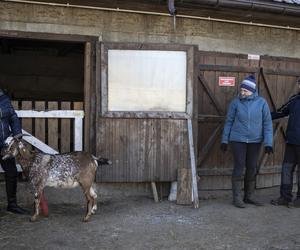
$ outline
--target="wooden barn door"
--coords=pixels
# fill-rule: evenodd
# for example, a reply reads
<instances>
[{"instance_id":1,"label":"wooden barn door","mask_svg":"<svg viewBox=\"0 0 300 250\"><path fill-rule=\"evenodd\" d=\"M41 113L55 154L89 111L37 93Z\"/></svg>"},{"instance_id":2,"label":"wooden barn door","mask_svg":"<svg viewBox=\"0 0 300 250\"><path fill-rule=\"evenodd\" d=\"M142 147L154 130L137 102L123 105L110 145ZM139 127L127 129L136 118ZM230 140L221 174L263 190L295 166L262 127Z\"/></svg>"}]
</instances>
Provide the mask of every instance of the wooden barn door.
<instances>
[{"instance_id":1,"label":"wooden barn door","mask_svg":"<svg viewBox=\"0 0 300 250\"><path fill-rule=\"evenodd\" d=\"M296 83L296 79L300 75L300 71L298 71L300 64L300 59L280 58L265 56L261 58L260 67L260 73L259 86L260 94L266 98L269 104L270 110L273 111L277 109L287 102L290 96L298 92L298 87ZM273 122L274 150L274 154L270 156L264 155L260 158L259 167L260 169L256 184L257 188L271 187L273 186L280 185L280 176L285 146L285 132L287 124L287 119L281 119ZM293 181L296 181L295 177Z\"/></svg>"},{"instance_id":2,"label":"wooden barn door","mask_svg":"<svg viewBox=\"0 0 300 250\"><path fill-rule=\"evenodd\" d=\"M233 166L232 157L230 151L223 154L220 150L221 137L228 106L231 100L238 94L240 82L248 75L253 74L256 76L259 93L268 101L271 111L275 110L287 100L291 93L295 93L295 78L298 73L292 70L299 64L299 60L277 58L263 57L258 60L249 60L247 55L202 52L200 51L198 55L198 96L199 100L198 107L199 112L198 119L198 139L197 144L198 152L197 156L198 160L198 171L201 178L200 185L201 190L231 189L231 174ZM271 156L266 155L261 152L258 164L260 171L257 180L257 187L261 188L278 185L280 180L280 170L284 146L284 127L286 122L283 120L278 124L274 122L274 127L275 153ZM235 86L219 86L219 77L233 77L235 80Z\"/></svg>"}]
</instances>

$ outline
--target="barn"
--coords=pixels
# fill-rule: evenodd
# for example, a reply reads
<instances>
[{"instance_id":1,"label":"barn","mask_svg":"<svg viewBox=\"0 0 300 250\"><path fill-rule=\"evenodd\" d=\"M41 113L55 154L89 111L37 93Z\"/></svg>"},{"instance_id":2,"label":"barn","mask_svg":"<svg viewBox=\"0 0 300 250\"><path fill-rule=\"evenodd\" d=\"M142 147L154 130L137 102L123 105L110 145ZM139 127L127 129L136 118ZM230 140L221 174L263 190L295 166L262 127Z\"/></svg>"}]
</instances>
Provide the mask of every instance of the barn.
<instances>
[{"instance_id":1,"label":"barn","mask_svg":"<svg viewBox=\"0 0 300 250\"><path fill-rule=\"evenodd\" d=\"M184 180L194 161L199 179L198 190L231 190L231 173L233 165L231 155L220 152L220 137L228 104L238 92L239 83L246 75L255 74L258 84L259 93L267 99L271 110L278 108L296 91L295 79L299 76L300 56L300 6L297 1L247 0L163 1L157 0L145 1L126 0L122 1L42 0L6 0L0 2L0 83L10 94L22 120L23 129L57 152L67 152L74 149L82 149L111 159L114 164L102 168L97 177L98 184L130 185L136 189L147 189L150 183L156 183L161 191L168 189L171 182L179 180L184 189ZM256 184L257 188L279 186L281 165L283 155L286 120L274 124L274 154L270 156L261 154L259 161L259 173ZM193 135L192 146L188 133Z\"/></svg>"}]
</instances>

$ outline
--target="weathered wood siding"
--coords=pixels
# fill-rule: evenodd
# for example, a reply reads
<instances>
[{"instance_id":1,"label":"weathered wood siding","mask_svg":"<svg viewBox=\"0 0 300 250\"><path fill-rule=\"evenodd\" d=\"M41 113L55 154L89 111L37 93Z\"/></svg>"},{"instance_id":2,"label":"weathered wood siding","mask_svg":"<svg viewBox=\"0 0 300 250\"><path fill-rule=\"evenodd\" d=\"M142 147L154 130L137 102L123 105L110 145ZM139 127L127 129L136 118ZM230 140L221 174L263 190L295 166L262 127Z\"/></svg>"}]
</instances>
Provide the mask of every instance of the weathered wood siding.
<instances>
[{"instance_id":1,"label":"weathered wood siding","mask_svg":"<svg viewBox=\"0 0 300 250\"><path fill-rule=\"evenodd\" d=\"M177 169L183 167L188 167L188 141L186 120L156 119L130 119L108 118L103 118L99 121L97 133L97 155L107 157L113 161L113 165L101 167L100 173L97 178L98 181L123 181L128 182L151 181L171 181L177 179Z\"/></svg>"}]
</instances>

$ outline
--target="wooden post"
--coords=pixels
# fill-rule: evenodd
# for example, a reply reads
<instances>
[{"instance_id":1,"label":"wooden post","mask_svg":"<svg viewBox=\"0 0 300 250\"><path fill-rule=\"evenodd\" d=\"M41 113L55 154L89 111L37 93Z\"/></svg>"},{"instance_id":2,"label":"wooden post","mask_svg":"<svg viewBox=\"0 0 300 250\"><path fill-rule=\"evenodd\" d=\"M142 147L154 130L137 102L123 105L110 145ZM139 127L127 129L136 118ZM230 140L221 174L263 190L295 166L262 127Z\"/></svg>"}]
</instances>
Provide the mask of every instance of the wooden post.
<instances>
[{"instance_id":1,"label":"wooden post","mask_svg":"<svg viewBox=\"0 0 300 250\"><path fill-rule=\"evenodd\" d=\"M85 114L84 125L85 123L84 130L84 140L83 147L85 151L89 152L90 150L90 141L89 143L90 137L90 120L91 100L91 63L92 47L91 42L86 42L85 44L84 57L84 110Z\"/></svg>"},{"instance_id":2,"label":"wooden post","mask_svg":"<svg viewBox=\"0 0 300 250\"><path fill-rule=\"evenodd\" d=\"M156 184L155 182L151 182L152 192L153 192L154 200L156 203L159 202L158 195L157 191Z\"/></svg>"},{"instance_id":3,"label":"wooden post","mask_svg":"<svg viewBox=\"0 0 300 250\"><path fill-rule=\"evenodd\" d=\"M177 204L182 205L191 205L193 201L192 196L193 189L192 188L192 173L191 168L179 168L177 172L178 183L177 188Z\"/></svg>"},{"instance_id":4,"label":"wooden post","mask_svg":"<svg viewBox=\"0 0 300 250\"><path fill-rule=\"evenodd\" d=\"M187 120L188 128L189 147L189 148L191 164L192 178L192 194L194 206L194 208L198 208L199 206L198 192L197 183L196 163L195 158L194 149L193 138L192 123L191 119L189 119Z\"/></svg>"}]
</instances>

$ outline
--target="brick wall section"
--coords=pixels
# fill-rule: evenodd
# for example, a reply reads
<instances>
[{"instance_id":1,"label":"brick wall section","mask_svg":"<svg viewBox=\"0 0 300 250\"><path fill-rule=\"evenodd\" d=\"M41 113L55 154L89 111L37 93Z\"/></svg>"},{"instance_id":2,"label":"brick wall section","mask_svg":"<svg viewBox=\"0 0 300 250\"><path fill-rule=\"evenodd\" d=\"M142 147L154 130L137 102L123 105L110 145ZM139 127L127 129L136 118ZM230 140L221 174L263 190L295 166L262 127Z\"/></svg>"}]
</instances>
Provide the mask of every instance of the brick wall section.
<instances>
[{"instance_id":1,"label":"brick wall section","mask_svg":"<svg viewBox=\"0 0 300 250\"><path fill-rule=\"evenodd\" d=\"M53 33L86 35L99 36L99 41L166 43L172 43L191 44L198 45L200 50L211 51L216 51L249 54L247 53L255 54L290 57L300 57L300 31L296 31L262 27L226 23L183 18L177 18L177 28L175 33L173 29L173 18L171 17L140 14L136 14L65 7L58 7L27 4L9 3L2 2L0 5L0 30L10 30Z\"/></svg>"}]
</instances>

